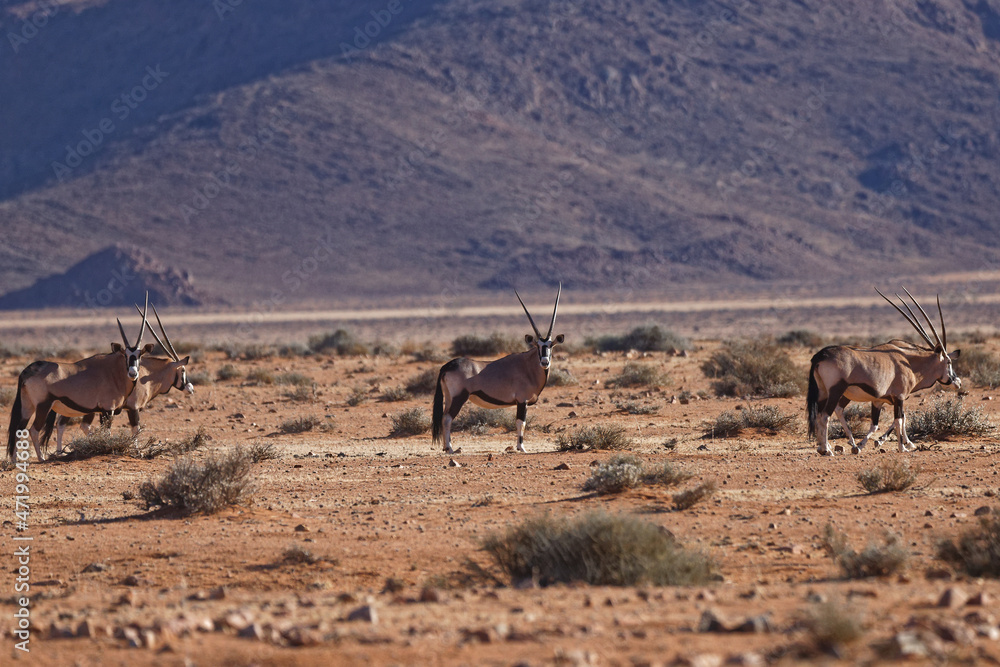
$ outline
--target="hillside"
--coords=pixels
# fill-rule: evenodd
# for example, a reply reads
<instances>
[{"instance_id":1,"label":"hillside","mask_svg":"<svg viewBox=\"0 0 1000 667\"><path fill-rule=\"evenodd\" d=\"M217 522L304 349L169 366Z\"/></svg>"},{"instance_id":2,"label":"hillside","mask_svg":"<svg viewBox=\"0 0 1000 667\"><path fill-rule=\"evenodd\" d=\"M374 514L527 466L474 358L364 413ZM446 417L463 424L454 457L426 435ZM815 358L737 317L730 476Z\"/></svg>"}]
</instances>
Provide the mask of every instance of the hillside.
<instances>
[{"instance_id":1,"label":"hillside","mask_svg":"<svg viewBox=\"0 0 1000 667\"><path fill-rule=\"evenodd\" d=\"M569 290L657 289L667 285L787 280L842 285L916 274L995 268L1000 201L996 93L1000 72L1000 1L924 0L905 10L888 3L627 1L577 3L521 0L361 3L328 0L230 4L188 0L91 0L58 5L29 39L23 37L35 3L7 2L0 27L7 38L0 64L0 206L5 242L0 248L0 294L28 287L117 242L132 243L172 270L194 276L207 301L280 306L294 301L437 294L564 284Z\"/></svg>"}]
</instances>

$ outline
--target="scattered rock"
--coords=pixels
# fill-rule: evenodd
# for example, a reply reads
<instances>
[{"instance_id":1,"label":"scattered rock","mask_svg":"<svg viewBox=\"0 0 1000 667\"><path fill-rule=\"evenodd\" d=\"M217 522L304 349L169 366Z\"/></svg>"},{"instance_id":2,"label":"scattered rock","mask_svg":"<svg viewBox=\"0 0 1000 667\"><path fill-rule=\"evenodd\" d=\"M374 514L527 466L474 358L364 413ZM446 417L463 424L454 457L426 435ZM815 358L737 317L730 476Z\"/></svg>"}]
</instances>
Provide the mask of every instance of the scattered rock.
<instances>
[{"instance_id":1,"label":"scattered rock","mask_svg":"<svg viewBox=\"0 0 1000 667\"><path fill-rule=\"evenodd\" d=\"M890 641L886 652L888 658L898 659L914 657L926 657L930 653L927 647L917 632L905 631L896 634Z\"/></svg>"},{"instance_id":2,"label":"scattered rock","mask_svg":"<svg viewBox=\"0 0 1000 667\"><path fill-rule=\"evenodd\" d=\"M749 617L741 624L732 629L733 632L759 634L772 632L772 627L770 624L768 614L764 614L756 616Z\"/></svg>"},{"instance_id":3,"label":"scattered rock","mask_svg":"<svg viewBox=\"0 0 1000 667\"><path fill-rule=\"evenodd\" d=\"M429 586L422 589L419 599L420 602L425 603L438 603L442 601L442 594L435 588Z\"/></svg>"},{"instance_id":4,"label":"scattered rock","mask_svg":"<svg viewBox=\"0 0 1000 667\"><path fill-rule=\"evenodd\" d=\"M376 624L378 623L378 617L375 608L371 605L365 605L355 609L349 613L346 619L348 621L361 621Z\"/></svg>"},{"instance_id":5,"label":"scattered rock","mask_svg":"<svg viewBox=\"0 0 1000 667\"><path fill-rule=\"evenodd\" d=\"M479 629L461 629L462 640L466 642L471 641L476 641L482 643L491 643L495 638L492 630L485 628Z\"/></svg>"},{"instance_id":6,"label":"scattered rock","mask_svg":"<svg viewBox=\"0 0 1000 667\"><path fill-rule=\"evenodd\" d=\"M322 638L319 633L310 628L301 626L295 626L285 632L282 636L291 646L298 647L302 647L315 646L322 643Z\"/></svg>"},{"instance_id":7,"label":"scattered rock","mask_svg":"<svg viewBox=\"0 0 1000 667\"><path fill-rule=\"evenodd\" d=\"M933 630L938 637L946 642L962 645L968 645L973 643L975 639L975 632L963 623L953 621L935 622Z\"/></svg>"},{"instance_id":8,"label":"scattered rock","mask_svg":"<svg viewBox=\"0 0 1000 667\"><path fill-rule=\"evenodd\" d=\"M463 466L454 459L450 459L449 462L449 467L461 467Z\"/></svg>"},{"instance_id":9,"label":"scattered rock","mask_svg":"<svg viewBox=\"0 0 1000 667\"><path fill-rule=\"evenodd\" d=\"M566 463L564 462L560 464L553 468L553 470L561 471L570 470L570 466Z\"/></svg>"},{"instance_id":10,"label":"scattered rock","mask_svg":"<svg viewBox=\"0 0 1000 667\"><path fill-rule=\"evenodd\" d=\"M263 629L259 623L251 623L238 631L237 636L241 638L253 639L259 641L263 641L266 635Z\"/></svg>"},{"instance_id":11,"label":"scattered rock","mask_svg":"<svg viewBox=\"0 0 1000 667\"><path fill-rule=\"evenodd\" d=\"M725 624L719 618L713 610L705 610L702 614L697 627L697 632L708 633L723 633L729 631Z\"/></svg>"},{"instance_id":12,"label":"scattered rock","mask_svg":"<svg viewBox=\"0 0 1000 667\"><path fill-rule=\"evenodd\" d=\"M985 516L991 514L992 510L991 506L981 506L974 511L974 516Z\"/></svg>"},{"instance_id":13,"label":"scattered rock","mask_svg":"<svg viewBox=\"0 0 1000 667\"><path fill-rule=\"evenodd\" d=\"M86 566L81 572L86 573L103 572L109 569L109 567L107 564L99 562L95 562Z\"/></svg>"},{"instance_id":14,"label":"scattered rock","mask_svg":"<svg viewBox=\"0 0 1000 667\"><path fill-rule=\"evenodd\" d=\"M303 524L299 524L295 526L294 531L297 532L310 532L309 528Z\"/></svg>"},{"instance_id":15,"label":"scattered rock","mask_svg":"<svg viewBox=\"0 0 1000 667\"><path fill-rule=\"evenodd\" d=\"M950 608L954 609L965 605L970 600L969 596L965 591L958 587L948 587L942 594L938 600L937 605L939 607Z\"/></svg>"}]
</instances>

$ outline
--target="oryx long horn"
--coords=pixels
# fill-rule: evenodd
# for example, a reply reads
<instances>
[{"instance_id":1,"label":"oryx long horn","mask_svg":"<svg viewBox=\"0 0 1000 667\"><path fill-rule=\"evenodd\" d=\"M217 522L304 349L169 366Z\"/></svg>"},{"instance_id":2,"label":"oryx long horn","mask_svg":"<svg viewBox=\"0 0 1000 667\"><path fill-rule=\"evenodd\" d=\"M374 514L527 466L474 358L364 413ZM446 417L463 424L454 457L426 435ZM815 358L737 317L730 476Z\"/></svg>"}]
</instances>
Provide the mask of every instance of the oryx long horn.
<instances>
[{"instance_id":1,"label":"oryx long horn","mask_svg":"<svg viewBox=\"0 0 1000 667\"><path fill-rule=\"evenodd\" d=\"M118 318L116 318L123 342L125 347L129 349L129 343L122 324Z\"/></svg>"},{"instance_id":2,"label":"oryx long horn","mask_svg":"<svg viewBox=\"0 0 1000 667\"><path fill-rule=\"evenodd\" d=\"M942 335L943 349L947 351L947 340L946 327L940 303L940 296L938 293L937 298L937 306L939 311L939 315L940 321L942 328Z\"/></svg>"},{"instance_id":3,"label":"oryx long horn","mask_svg":"<svg viewBox=\"0 0 1000 667\"><path fill-rule=\"evenodd\" d=\"M919 324L898 306L887 297L875 286L875 291L901 314L921 336L927 344L933 346L933 343ZM900 297L900 300L907 309L908 311L910 309Z\"/></svg>"},{"instance_id":4,"label":"oryx long horn","mask_svg":"<svg viewBox=\"0 0 1000 667\"><path fill-rule=\"evenodd\" d=\"M558 289L552 316L549 328L545 338L546 340L550 339L553 330L558 308L560 298L561 294L561 283L560 281Z\"/></svg>"},{"instance_id":5,"label":"oryx long horn","mask_svg":"<svg viewBox=\"0 0 1000 667\"><path fill-rule=\"evenodd\" d=\"M135 349L139 349L141 345L144 332L146 327L148 307L149 303L148 298L148 290L145 296L145 306L141 314L143 319L138 337L135 345Z\"/></svg>"},{"instance_id":6,"label":"oryx long horn","mask_svg":"<svg viewBox=\"0 0 1000 667\"><path fill-rule=\"evenodd\" d=\"M537 337L541 339L540 333L530 313L521 299L519 295L515 289L515 294L522 306Z\"/></svg>"},{"instance_id":7,"label":"oryx long horn","mask_svg":"<svg viewBox=\"0 0 1000 667\"><path fill-rule=\"evenodd\" d=\"M938 334L932 322L924 310L920 305L908 291L904 286L903 289L914 303L919 310L930 327L939 347L944 351L946 348L941 338Z\"/></svg>"},{"instance_id":8,"label":"oryx long horn","mask_svg":"<svg viewBox=\"0 0 1000 667\"><path fill-rule=\"evenodd\" d=\"M166 334L154 305L153 304L154 315L156 316L158 324L163 335L163 340L160 337L148 322L146 324L147 328L154 337L160 346L174 361L178 361L179 357L175 351ZM138 311L139 309L137 303L135 306Z\"/></svg>"}]
</instances>

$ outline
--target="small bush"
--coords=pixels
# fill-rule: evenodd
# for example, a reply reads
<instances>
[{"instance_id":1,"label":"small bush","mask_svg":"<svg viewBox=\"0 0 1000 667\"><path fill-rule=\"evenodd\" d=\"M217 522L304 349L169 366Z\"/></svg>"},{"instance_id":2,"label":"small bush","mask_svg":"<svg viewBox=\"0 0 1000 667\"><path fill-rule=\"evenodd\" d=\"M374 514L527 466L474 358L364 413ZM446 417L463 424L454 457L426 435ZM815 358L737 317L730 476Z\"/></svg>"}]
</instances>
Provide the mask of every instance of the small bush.
<instances>
[{"instance_id":1,"label":"small bush","mask_svg":"<svg viewBox=\"0 0 1000 667\"><path fill-rule=\"evenodd\" d=\"M844 411L844 415L854 437L862 437L867 433L870 422L871 410L871 405L868 403L851 403ZM829 421L828 439L843 438L847 438L839 419L832 417Z\"/></svg>"},{"instance_id":2,"label":"small bush","mask_svg":"<svg viewBox=\"0 0 1000 667\"><path fill-rule=\"evenodd\" d=\"M246 453L250 458L253 463L259 463L263 461L277 459L281 456L273 443L255 440L245 446Z\"/></svg>"},{"instance_id":3,"label":"small bush","mask_svg":"<svg viewBox=\"0 0 1000 667\"><path fill-rule=\"evenodd\" d=\"M274 349L271 345L257 344L224 344L214 348L225 353L230 360L238 360L249 361L265 359L272 357L275 353Z\"/></svg>"},{"instance_id":4,"label":"small bush","mask_svg":"<svg viewBox=\"0 0 1000 667\"><path fill-rule=\"evenodd\" d=\"M777 406L748 404L744 409L732 411L728 410L720 414L715 421L707 424L704 428L703 433L705 438L712 437L727 438L737 436L749 429L760 429L768 431L773 435L790 429L797 421L795 415L784 413Z\"/></svg>"},{"instance_id":5,"label":"small bush","mask_svg":"<svg viewBox=\"0 0 1000 667\"><path fill-rule=\"evenodd\" d=\"M1000 385L1000 358L992 352L980 347L970 347L962 350L962 354L953 364L955 372L961 377L966 378L978 386L985 386L992 389Z\"/></svg>"},{"instance_id":6,"label":"small bush","mask_svg":"<svg viewBox=\"0 0 1000 667\"><path fill-rule=\"evenodd\" d=\"M852 644L862 637L864 632L862 624L856 611L848 610L829 602L824 602L814 609L806 623L810 635L818 650L836 655L843 654L842 647Z\"/></svg>"},{"instance_id":7,"label":"small bush","mask_svg":"<svg viewBox=\"0 0 1000 667\"><path fill-rule=\"evenodd\" d=\"M778 338L776 342L780 345L794 347L817 348L822 347L824 340L820 334L809 330L790 330Z\"/></svg>"},{"instance_id":8,"label":"small bush","mask_svg":"<svg viewBox=\"0 0 1000 667\"><path fill-rule=\"evenodd\" d=\"M508 530L505 535L492 535L485 540L483 548L492 558L498 567L514 581L535 578L541 586L579 581L594 585L633 586L642 584L657 585L695 585L708 583L713 577L715 565L706 555L687 550L659 526L636 518L593 512L574 519L555 519L548 515L529 520Z\"/></svg>"},{"instance_id":9,"label":"small bush","mask_svg":"<svg viewBox=\"0 0 1000 667\"><path fill-rule=\"evenodd\" d=\"M304 564L313 565L323 560L315 556L305 547L295 544L284 551L282 558L282 563L287 564Z\"/></svg>"},{"instance_id":10,"label":"small bush","mask_svg":"<svg viewBox=\"0 0 1000 667\"><path fill-rule=\"evenodd\" d=\"M654 365L632 362L627 362L620 374L608 381L608 386L617 387L643 387L658 386L669 384L669 378Z\"/></svg>"},{"instance_id":11,"label":"small bush","mask_svg":"<svg viewBox=\"0 0 1000 667\"><path fill-rule=\"evenodd\" d=\"M908 459L900 458L895 458L882 462L878 467L861 470L856 477L860 485L870 494L903 491L913 486L920 471L911 467Z\"/></svg>"},{"instance_id":12,"label":"small bush","mask_svg":"<svg viewBox=\"0 0 1000 667\"><path fill-rule=\"evenodd\" d=\"M146 504L147 509L158 507L174 510L185 515L199 513L209 514L250 499L253 495L255 484L251 475L252 459L244 449L232 448L213 453L200 462L190 457L180 459L173 463L162 477L155 482L146 481L140 486L139 496Z\"/></svg>"},{"instance_id":13,"label":"small bush","mask_svg":"<svg viewBox=\"0 0 1000 667\"><path fill-rule=\"evenodd\" d=\"M557 368L550 370L546 384L553 387L568 386L573 386L579 384L579 383L575 376L567 370Z\"/></svg>"},{"instance_id":14,"label":"small bush","mask_svg":"<svg viewBox=\"0 0 1000 667\"><path fill-rule=\"evenodd\" d=\"M176 456L189 453L200 449L207 445L211 438L203 427L199 427L195 433L189 437L176 442L161 442L150 439L138 452L141 458L152 459L163 455Z\"/></svg>"},{"instance_id":15,"label":"small bush","mask_svg":"<svg viewBox=\"0 0 1000 667\"><path fill-rule=\"evenodd\" d=\"M284 392L285 397L292 401L299 402L308 402L316 400L317 396L316 385L312 385L310 386L295 386L292 390Z\"/></svg>"},{"instance_id":16,"label":"small bush","mask_svg":"<svg viewBox=\"0 0 1000 667\"><path fill-rule=\"evenodd\" d=\"M642 484L649 486L662 486L669 487L678 485L691 478L692 474L686 471L680 470L676 468L670 463L665 463L652 470L644 471L642 475Z\"/></svg>"},{"instance_id":17,"label":"small bush","mask_svg":"<svg viewBox=\"0 0 1000 667\"><path fill-rule=\"evenodd\" d=\"M10 405L13 401L15 397L17 392L15 388L9 387L0 387L0 406L6 406Z\"/></svg>"},{"instance_id":18,"label":"small bush","mask_svg":"<svg viewBox=\"0 0 1000 667\"><path fill-rule=\"evenodd\" d=\"M883 545L869 543L863 551L859 553L853 550L847 542L846 536L834 528L831 524L826 524L822 538L822 544L827 554L839 564L846 578L851 579L874 577L885 577L903 570L909 557L909 553L901 543L897 535L887 534Z\"/></svg>"},{"instance_id":19,"label":"small bush","mask_svg":"<svg viewBox=\"0 0 1000 667\"><path fill-rule=\"evenodd\" d=\"M390 437L402 437L418 435L425 433L430 429L431 425L430 420L423 409L419 408L413 408L396 414L391 417L391 425Z\"/></svg>"},{"instance_id":20,"label":"small bush","mask_svg":"<svg viewBox=\"0 0 1000 667\"><path fill-rule=\"evenodd\" d=\"M474 334L461 336L453 340L451 347L452 355L456 357L481 356L495 356L525 351L525 344L523 339L502 334L497 331L484 338Z\"/></svg>"},{"instance_id":21,"label":"small bush","mask_svg":"<svg viewBox=\"0 0 1000 667\"><path fill-rule=\"evenodd\" d=\"M640 485L643 468L643 462L637 457L631 454L620 454L614 456L606 462L596 467L583 485L582 490L586 492L594 492L599 495L619 493L626 490Z\"/></svg>"},{"instance_id":22,"label":"small bush","mask_svg":"<svg viewBox=\"0 0 1000 667\"><path fill-rule=\"evenodd\" d=\"M630 415L651 415L659 412L660 406L655 404L646 404L633 400L621 401L614 403L617 409Z\"/></svg>"},{"instance_id":23,"label":"small bush","mask_svg":"<svg viewBox=\"0 0 1000 667\"><path fill-rule=\"evenodd\" d=\"M717 485L714 481L710 480L697 485L690 489L675 494L672 499L676 510L685 510L710 497L717 491Z\"/></svg>"},{"instance_id":24,"label":"small bush","mask_svg":"<svg viewBox=\"0 0 1000 667\"><path fill-rule=\"evenodd\" d=\"M991 509L989 514L979 517L979 526L963 533L955 543L950 540L941 542L938 547L938 557L960 568L970 576L1000 578L1000 505Z\"/></svg>"},{"instance_id":25,"label":"small bush","mask_svg":"<svg viewBox=\"0 0 1000 667\"><path fill-rule=\"evenodd\" d=\"M603 425L585 426L567 435L560 435L557 440L557 448L561 451L614 450L628 449L633 443L632 438L627 435L624 427L616 425Z\"/></svg>"},{"instance_id":26,"label":"small bush","mask_svg":"<svg viewBox=\"0 0 1000 667\"><path fill-rule=\"evenodd\" d=\"M442 363L447 360L446 355L437 346L432 343L427 342L420 345L410 342L402 344L401 353L411 355L415 361L423 363Z\"/></svg>"},{"instance_id":27,"label":"small bush","mask_svg":"<svg viewBox=\"0 0 1000 667\"><path fill-rule=\"evenodd\" d=\"M701 367L707 378L714 379L713 389L718 396L790 397L801 394L805 387L807 373L797 367L781 347L771 342L756 340L737 340L726 342L721 350L717 351Z\"/></svg>"},{"instance_id":28,"label":"small bush","mask_svg":"<svg viewBox=\"0 0 1000 667\"><path fill-rule=\"evenodd\" d=\"M996 428L980 408L964 409L962 400L949 399L942 401L936 401L931 408L906 416L906 432L912 438L931 437L935 439L942 439L950 437L978 437L988 435L994 432Z\"/></svg>"},{"instance_id":29,"label":"small bush","mask_svg":"<svg viewBox=\"0 0 1000 667\"><path fill-rule=\"evenodd\" d=\"M226 381L241 378L243 373L233 364L225 364L216 372L216 379L219 381Z\"/></svg>"},{"instance_id":30,"label":"small bush","mask_svg":"<svg viewBox=\"0 0 1000 667\"><path fill-rule=\"evenodd\" d=\"M381 400L387 402L399 402L408 400L412 397L408 391L403 387L390 387L383 390L381 397Z\"/></svg>"},{"instance_id":31,"label":"small bush","mask_svg":"<svg viewBox=\"0 0 1000 667\"><path fill-rule=\"evenodd\" d=\"M355 407L369 400L369 391L364 387L359 386L353 388L351 393L346 400L347 404L352 407Z\"/></svg>"},{"instance_id":32,"label":"small bush","mask_svg":"<svg viewBox=\"0 0 1000 667\"><path fill-rule=\"evenodd\" d=\"M274 385L276 382L276 376L269 370L262 368L256 368L247 373L246 378L247 383L253 385Z\"/></svg>"},{"instance_id":33,"label":"small bush","mask_svg":"<svg viewBox=\"0 0 1000 667\"><path fill-rule=\"evenodd\" d=\"M367 345L357 340L353 334L343 329L337 329L335 332L310 336L308 340L308 346L312 351L317 353L336 354L340 356L356 356L370 354L371 350Z\"/></svg>"},{"instance_id":34,"label":"small bush","mask_svg":"<svg viewBox=\"0 0 1000 667\"><path fill-rule=\"evenodd\" d=\"M205 386L214 382L215 377L206 371L200 371L188 373L188 380L195 386Z\"/></svg>"},{"instance_id":35,"label":"small bush","mask_svg":"<svg viewBox=\"0 0 1000 667\"><path fill-rule=\"evenodd\" d=\"M598 351L666 351L671 352L691 349L691 344L689 340L657 325L644 325L636 328L624 335L610 335L586 341Z\"/></svg>"},{"instance_id":36,"label":"small bush","mask_svg":"<svg viewBox=\"0 0 1000 667\"><path fill-rule=\"evenodd\" d=\"M409 393L417 395L424 395L435 393L439 373L439 369L435 368L429 368L409 380L405 387Z\"/></svg>"},{"instance_id":37,"label":"small bush","mask_svg":"<svg viewBox=\"0 0 1000 667\"><path fill-rule=\"evenodd\" d=\"M293 386L297 387L310 386L314 384L312 378L301 373L293 372L277 375L274 380L275 384L283 386Z\"/></svg>"},{"instance_id":38,"label":"small bush","mask_svg":"<svg viewBox=\"0 0 1000 667\"><path fill-rule=\"evenodd\" d=\"M70 442L67 447L69 451L67 457L74 460L85 459L101 455L126 456L137 458L143 458L137 439L128 431L120 429L116 431L105 428L92 428L89 433Z\"/></svg>"},{"instance_id":39,"label":"small bush","mask_svg":"<svg viewBox=\"0 0 1000 667\"><path fill-rule=\"evenodd\" d=\"M516 430L516 413L508 409L491 409L472 407L462 411L452 424L452 432L467 432L477 435L482 435L493 429L501 429L507 432L512 432Z\"/></svg>"},{"instance_id":40,"label":"small bush","mask_svg":"<svg viewBox=\"0 0 1000 667\"><path fill-rule=\"evenodd\" d=\"M286 420L279 425L278 432L285 434L296 434L309 431L320 425L323 420L315 415L293 418Z\"/></svg>"}]
</instances>

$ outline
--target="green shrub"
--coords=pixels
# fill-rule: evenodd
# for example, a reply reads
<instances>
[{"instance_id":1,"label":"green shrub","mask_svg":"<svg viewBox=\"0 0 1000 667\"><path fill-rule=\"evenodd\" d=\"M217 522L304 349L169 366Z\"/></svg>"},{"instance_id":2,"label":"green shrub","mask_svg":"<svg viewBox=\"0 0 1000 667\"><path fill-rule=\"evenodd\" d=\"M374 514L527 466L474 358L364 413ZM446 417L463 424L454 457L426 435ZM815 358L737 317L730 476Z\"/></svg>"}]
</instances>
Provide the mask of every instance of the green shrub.
<instances>
[{"instance_id":1,"label":"green shrub","mask_svg":"<svg viewBox=\"0 0 1000 667\"><path fill-rule=\"evenodd\" d=\"M139 493L147 508L160 507L177 511L183 514L203 513L209 514L250 499L254 493L255 483L251 475L252 459L248 452L239 448L233 448L212 453L200 462L190 457L185 457L174 462L162 477L155 482L146 481L140 486Z\"/></svg>"},{"instance_id":2,"label":"green shrub","mask_svg":"<svg viewBox=\"0 0 1000 667\"><path fill-rule=\"evenodd\" d=\"M697 585L707 583L713 579L715 565L706 555L687 550L659 526L633 517L608 515L600 512L592 512L575 519L555 519L548 515L532 519L509 529L505 534L489 536L482 546L499 568L515 582L535 578L541 586L579 581L594 585L633 586L642 584L655 585Z\"/></svg>"},{"instance_id":3,"label":"green shrub","mask_svg":"<svg viewBox=\"0 0 1000 667\"><path fill-rule=\"evenodd\" d=\"M796 416L782 412L777 406L748 404L743 409L723 411L714 421L706 424L703 430L704 437L728 438L737 436L749 429L761 429L769 431L772 435L789 430L793 427L796 421Z\"/></svg>"},{"instance_id":4,"label":"green shrub","mask_svg":"<svg viewBox=\"0 0 1000 667\"><path fill-rule=\"evenodd\" d=\"M646 387L667 385L670 381L667 375L660 371L656 365L633 362L625 362L622 372L607 382L608 386L625 388L632 387Z\"/></svg>"},{"instance_id":5,"label":"green shrub","mask_svg":"<svg viewBox=\"0 0 1000 667\"><path fill-rule=\"evenodd\" d=\"M702 369L707 378L714 379L713 389L718 396L789 397L799 395L805 388L807 373L795 365L785 350L771 342L756 340L736 340L726 342L721 350L714 352L709 360L702 364Z\"/></svg>"},{"instance_id":6,"label":"green shrub","mask_svg":"<svg viewBox=\"0 0 1000 667\"><path fill-rule=\"evenodd\" d=\"M944 401L938 400L929 409L906 415L906 433L912 438L931 437L937 439L952 437L978 437L992 434L997 429L979 407L965 409L961 399L949 399Z\"/></svg>"},{"instance_id":7,"label":"green shrub","mask_svg":"<svg viewBox=\"0 0 1000 667\"><path fill-rule=\"evenodd\" d=\"M956 543L949 540L941 542L938 547L938 557L960 568L970 576L1000 578L1000 506L991 508L989 514L979 517L979 526L968 530L961 535Z\"/></svg>"},{"instance_id":8,"label":"green shrub","mask_svg":"<svg viewBox=\"0 0 1000 667\"><path fill-rule=\"evenodd\" d=\"M391 417L391 425L390 437L403 437L423 434L430 430L431 425L430 420L423 409L417 408L413 408L396 414Z\"/></svg>"},{"instance_id":9,"label":"green shrub","mask_svg":"<svg viewBox=\"0 0 1000 667\"><path fill-rule=\"evenodd\" d=\"M308 346L314 353L335 354L341 356L356 356L370 354L371 350L369 346L357 340L353 334L343 329L338 329L332 333L320 334L308 337Z\"/></svg>"},{"instance_id":10,"label":"green shrub","mask_svg":"<svg viewBox=\"0 0 1000 667\"><path fill-rule=\"evenodd\" d=\"M633 329L629 333L622 335L609 335L594 339L588 339L586 343L598 351L678 351L691 349L691 344L689 340L657 325L645 325Z\"/></svg>"},{"instance_id":11,"label":"green shrub","mask_svg":"<svg viewBox=\"0 0 1000 667\"><path fill-rule=\"evenodd\" d=\"M584 426L566 435L560 435L557 440L557 448L561 451L615 450L628 449L633 443L632 438L627 435L624 427L612 424L608 425L601 424L592 426Z\"/></svg>"},{"instance_id":12,"label":"green shrub","mask_svg":"<svg viewBox=\"0 0 1000 667\"><path fill-rule=\"evenodd\" d=\"M452 355L456 357L494 356L524 351L525 345L523 338L512 337L495 331L487 337L478 336L474 334L461 336L453 340L451 347Z\"/></svg>"},{"instance_id":13,"label":"green shrub","mask_svg":"<svg viewBox=\"0 0 1000 667\"><path fill-rule=\"evenodd\" d=\"M831 524L826 524L822 538L822 544L825 550L840 566L846 578L851 579L874 577L885 577L903 570L910 555L907 549L901 545L898 535L886 534L884 545L869 543L863 551L859 553L853 550L847 542L846 536L834 528Z\"/></svg>"},{"instance_id":14,"label":"green shrub","mask_svg":"<svg viewBox=\"0 0 1000 667\"><path fill-rule=\"evenodd\" d=\"M858 483L870 494L903 491L913 486L920 471L911 467L908 459L899 458L884 461L875 468L871 468L860 471L857 476Z\"/></svg>"}]
</instances>

